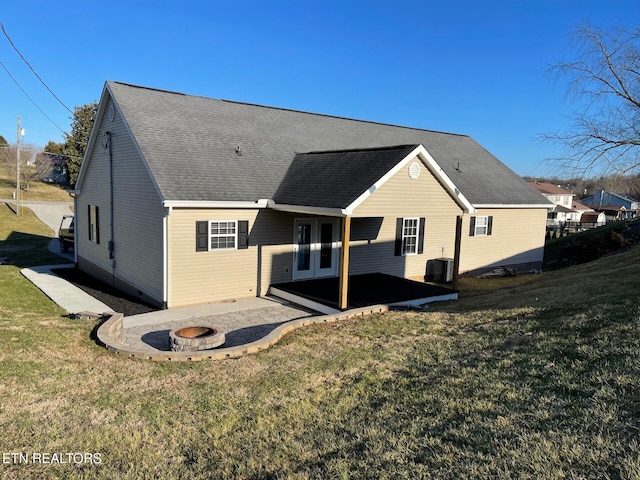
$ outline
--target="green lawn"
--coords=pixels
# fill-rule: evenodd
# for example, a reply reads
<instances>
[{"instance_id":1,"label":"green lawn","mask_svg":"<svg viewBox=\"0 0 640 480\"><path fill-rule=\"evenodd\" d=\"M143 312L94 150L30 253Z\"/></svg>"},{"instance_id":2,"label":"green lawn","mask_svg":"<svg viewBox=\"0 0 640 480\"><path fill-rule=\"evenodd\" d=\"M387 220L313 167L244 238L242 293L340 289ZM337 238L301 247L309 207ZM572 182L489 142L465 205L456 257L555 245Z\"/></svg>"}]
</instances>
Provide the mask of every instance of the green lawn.
<instances>
[{"instance_id":1,"label":"green lawn","mask_svg":"<svg viewBox=\"0 0 640 480\"><path fill-rule=\"evenodd\" d=\"M67 190L59 186L38 182L32 182L28 191L24 191L25 185L22 185L23 189L22 201L46 201L71 202L72 198L69 195ZM12 199L16 189L16 179L7 166L0 165L0 199Z\"/></svg>"},{"instance_id":2,"label":"green lawn","mask_svg":"<svg viewBox=\"0 0 640 480\"><path fill-rule=\"evenodd\" d=\"M13 207L0 202L0 263L10 263L17 266L24 267L39 265L69 263L65 259L48 251L48 246L51 241L52 230L40 221L29 208L24 208L19 216L15 215Z\"/></svg>"},{"instance_id":3,"label":"green lawn","mask_svg":"<svg viewBox=\"0 0 640 480\"><path fill-rule=\"evenodd\" d=\"M475 279L463 280L460 301L435 305L426 313L388 313L298 330L266 352L234 360L196 363L150 363L108 353L91 340L94 323L71 320L18 273L16 266L0 266L0 451L28 454L88 452L100 454L100 464L0 463L0 478L200 479L219 478L264 479L288 478L343 479L387 478L506 479L640 479L640 248L626 253L543 275L486 281ZM0 238L11 220L0 216Z\"/></svg>"}]
</instances>

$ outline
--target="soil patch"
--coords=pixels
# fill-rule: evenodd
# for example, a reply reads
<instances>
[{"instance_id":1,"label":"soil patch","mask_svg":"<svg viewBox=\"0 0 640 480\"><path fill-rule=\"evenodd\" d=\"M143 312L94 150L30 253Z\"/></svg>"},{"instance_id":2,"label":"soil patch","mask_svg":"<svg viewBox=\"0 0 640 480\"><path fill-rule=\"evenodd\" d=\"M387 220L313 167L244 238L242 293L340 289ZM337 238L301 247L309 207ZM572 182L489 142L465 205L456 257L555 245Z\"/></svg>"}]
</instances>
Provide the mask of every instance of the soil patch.
<instances>
[{"instance_id":1,"label":"soil patch","mask_svg":"<svg viewBox=\"0 0 640 480\"><path fill-rule=\"evenodd\" d=\"M62 268L58 269L52 269L52 272L68 281L74 285L105 304L117 312L122 313L126 316L141 314L159 310L158 308L151 306L137 298L120 291L109 285L83 272L76 268Z\"/></svg>"}]
</instances>

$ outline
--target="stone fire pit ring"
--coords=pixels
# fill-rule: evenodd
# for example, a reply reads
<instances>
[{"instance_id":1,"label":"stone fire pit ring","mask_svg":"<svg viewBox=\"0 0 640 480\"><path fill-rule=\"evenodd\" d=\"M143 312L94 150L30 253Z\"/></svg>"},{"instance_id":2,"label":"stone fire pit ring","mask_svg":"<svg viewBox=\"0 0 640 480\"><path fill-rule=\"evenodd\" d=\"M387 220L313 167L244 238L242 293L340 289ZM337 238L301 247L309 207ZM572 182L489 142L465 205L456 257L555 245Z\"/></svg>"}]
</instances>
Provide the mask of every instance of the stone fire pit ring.
<instances>
[{"instance_id":1,"label":"stone fire pit ring","mask_svg":"<svg viewBox=\"0 0 640 480\"><path fill-rule=\"evenodd\" d=\"M170 347L172 351L193 352L212 349L225 343L225 334L212 327L200 326L189 326L175 329L170 331L169 335Z\"/></svg>"}]
</instances>

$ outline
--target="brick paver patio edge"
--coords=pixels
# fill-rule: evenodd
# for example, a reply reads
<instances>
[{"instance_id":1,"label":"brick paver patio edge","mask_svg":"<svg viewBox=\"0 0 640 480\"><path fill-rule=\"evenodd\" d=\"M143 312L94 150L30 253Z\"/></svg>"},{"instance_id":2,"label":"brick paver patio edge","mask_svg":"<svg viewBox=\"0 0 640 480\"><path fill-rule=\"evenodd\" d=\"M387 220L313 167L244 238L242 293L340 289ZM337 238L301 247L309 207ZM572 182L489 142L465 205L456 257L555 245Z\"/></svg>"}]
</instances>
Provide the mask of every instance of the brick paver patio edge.
<instances>
[{"instance_id":1,"label":"brick paver patio edge","mask_svg":"<svg viewBox=\"0 0 640 480\"><path fill-rule=\"evenodd\" d=\"M98 328L97 337L100 343L112 352L132 357L154 361L187 361L220 360L236 358L246 355L257 353L270 347L276 343L285 335L299 328L313 324L332 323L354 317L389 311L388 305L375 305L369 307L354 309L334 314L302 318L287 322L277 327L264 337L253 342L237 346L192 352L152 352L133 349L123 345L123 323L124 315L120 313L115 313Z\"/></svg>"}]
</instances>

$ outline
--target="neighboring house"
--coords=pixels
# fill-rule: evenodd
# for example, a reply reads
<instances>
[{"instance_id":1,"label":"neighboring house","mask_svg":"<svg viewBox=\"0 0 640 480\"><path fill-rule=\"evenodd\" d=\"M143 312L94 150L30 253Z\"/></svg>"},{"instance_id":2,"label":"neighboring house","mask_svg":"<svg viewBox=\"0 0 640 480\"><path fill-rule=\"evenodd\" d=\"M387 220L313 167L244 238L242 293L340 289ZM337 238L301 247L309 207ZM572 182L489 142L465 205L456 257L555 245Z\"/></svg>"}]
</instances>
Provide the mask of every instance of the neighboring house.
<instances>
[{"instance_id":1,"label":"neighboring house","mask_svg":"<svg viewBox=\"0 0 640 480\"><path fill-rule=\"evenodd\" d=\"M622 220L628 218L634 218L640 214L640 200L635 198L601 190L599 190L593 195L582 199L581 202L596 211L606 213L607 221Z\"/></svg>"},{"instance_id":2,"label":"neighboring house","mask_svg":"<svg viewBox=\"0 0 640 480\"><path fill-rule=\"evenodd\" d=\"M579 214L579 221L583 228L589 229L590 228L595 228L606 224L606 216L604 212L597 212L591 208L575 200L572 203L572 209Z\"/></svg>"},{"instance_id":3,"label":"neighboring house","mask_svg":"<svg viewBox=\"0 0 640 480\"><path fill-rule=\"evenodd\" d=\"M42 181L47 183L62 184L69 184L69 178L66 162L64 156L46 152L39 152L36 156L36 165L40 165L42 170L43 176Z\"/></svg>"},{"instance_id":4,"label":"neighboring house","mask_svg":"<svg viewBox=\"0 0 640 480\"><path fill-rule=\"evenodd\" d=\"M528 182L530 186L556 205L547 213L547 229L552 230L560 230L569 227L580 229L600 226L606 223L605 215L597 212L590 207L573 199L575 195L562 187L545 182L539 182Z\"/></svg>"},{"instance_id":5,"label":"neighboring house","mask_svg":"<svg viewBox=\"0 0 640 480\"><path fill-rule=\"evenodd\" d=\"M345 286L351 274L379 272L423 281L429 260L453 256L458 243L461 253L458 259L460 272L473 272L501 265L529 269L541 268L548 203L519 177L469 136L430 131L187 95L107 81L104 88L75 191L76 233L76 258L79 268L164 308L266 295L271 285L321 277L339 277Z\"/></svg>"}]
</instances>

